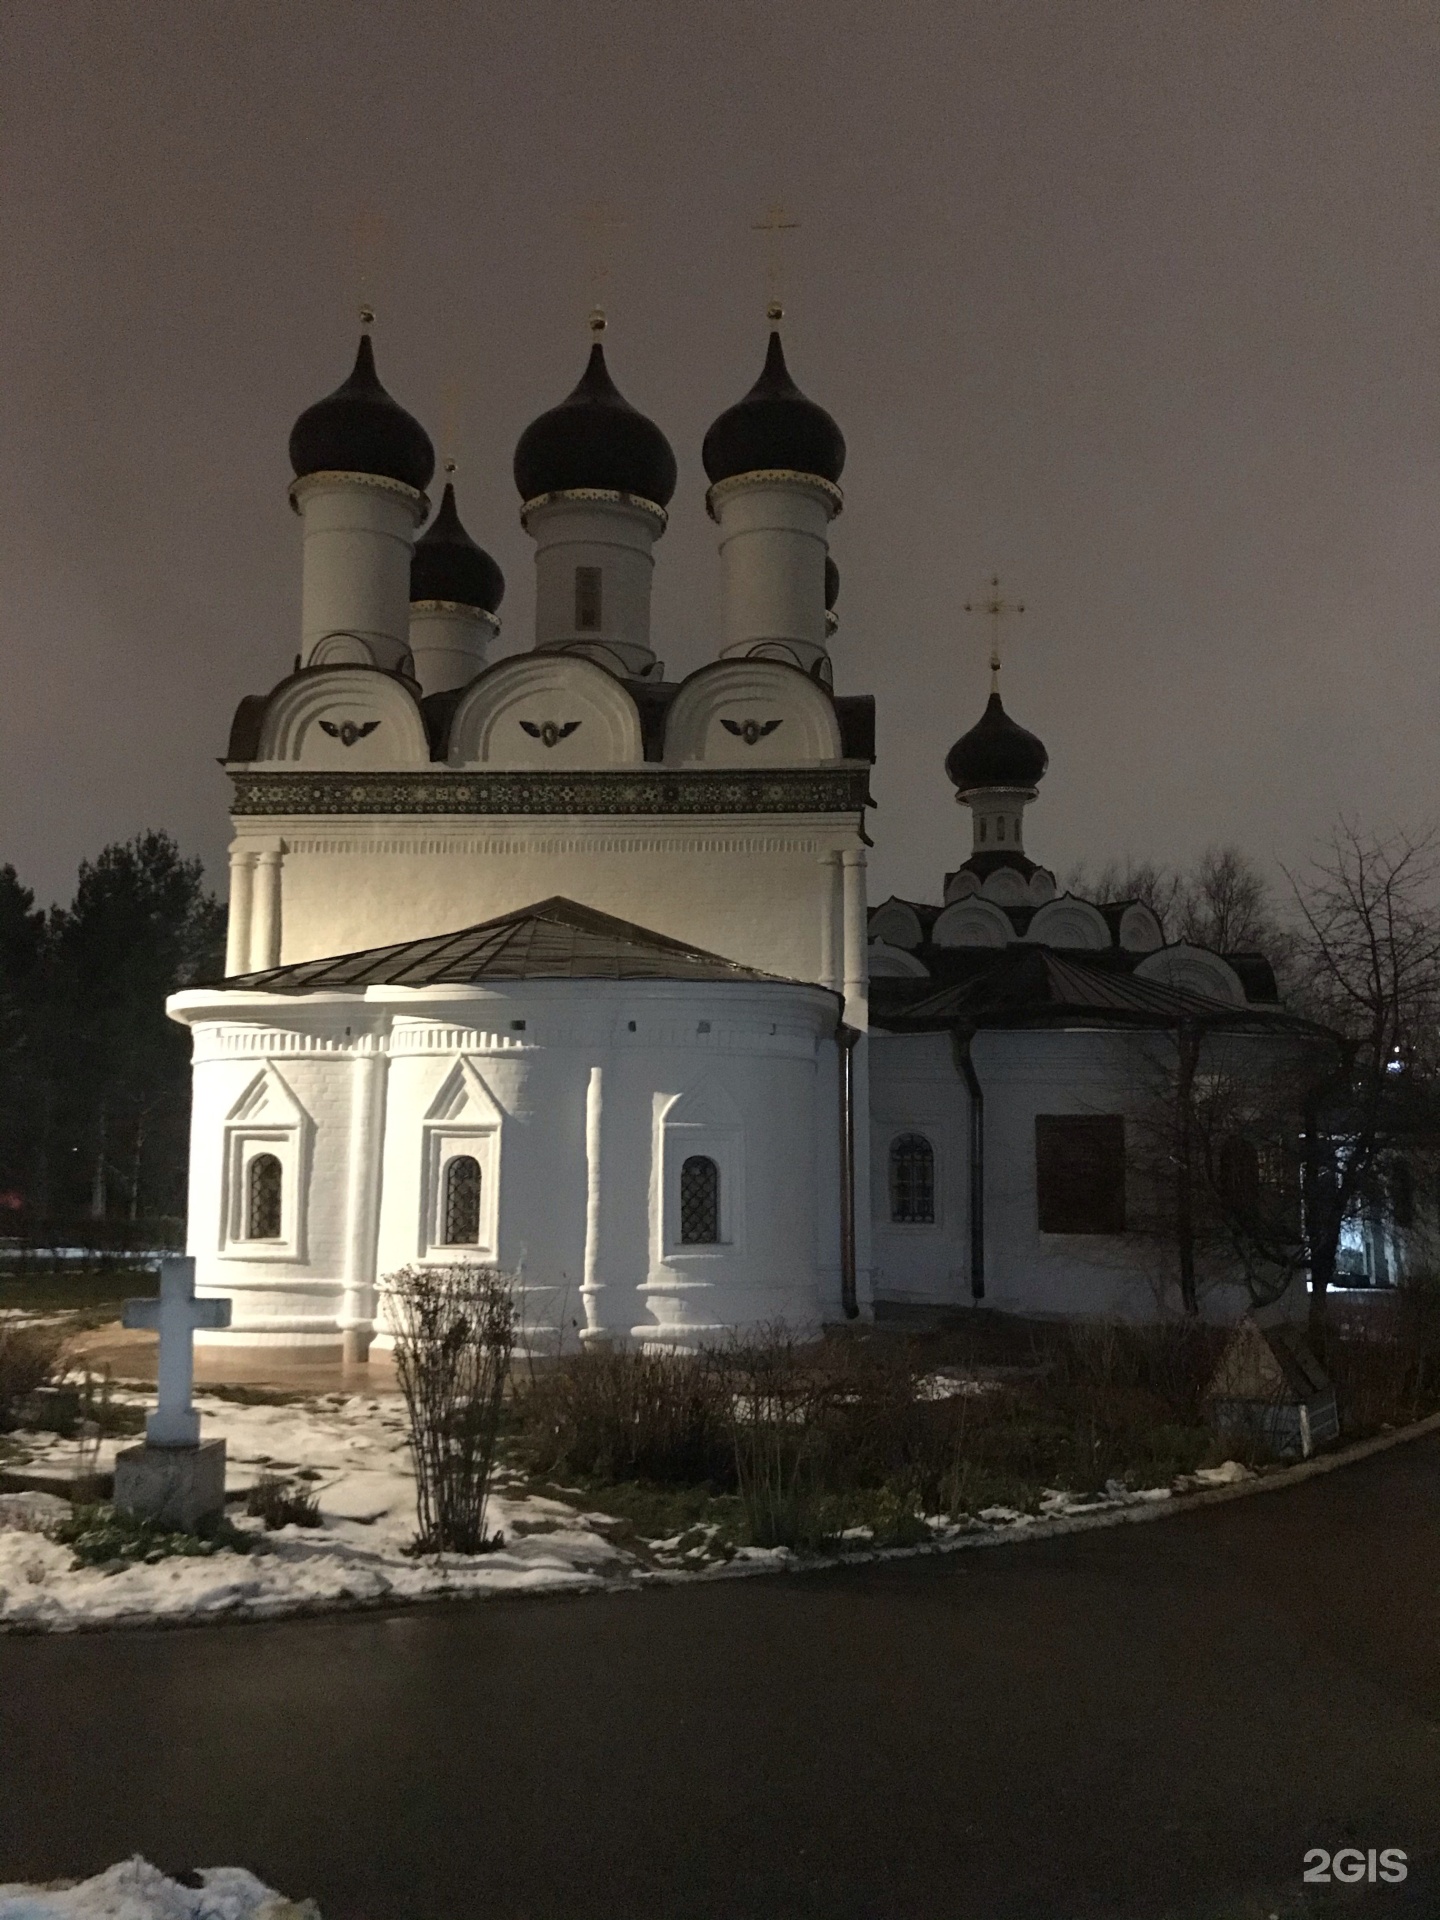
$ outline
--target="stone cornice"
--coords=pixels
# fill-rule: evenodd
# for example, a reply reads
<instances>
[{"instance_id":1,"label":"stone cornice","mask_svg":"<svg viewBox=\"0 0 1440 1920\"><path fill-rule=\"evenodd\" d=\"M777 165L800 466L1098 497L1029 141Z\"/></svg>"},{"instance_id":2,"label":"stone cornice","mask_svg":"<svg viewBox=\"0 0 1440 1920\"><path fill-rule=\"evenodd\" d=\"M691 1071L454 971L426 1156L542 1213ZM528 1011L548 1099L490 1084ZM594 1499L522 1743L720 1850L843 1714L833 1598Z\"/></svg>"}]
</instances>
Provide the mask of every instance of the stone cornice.
<instances>
[{"instance_id":1,"label":"stone cornice","mask_svg":"<svg viewBox=\"0 0 1440 1920\"><path fill-rule=\"evenodd\" d=\"M408 503L418 524L429 512L429 499L423 492L388 476L337 470L320 470L297 477L291 484L288 495L293 511L300 513L304 500L309 493L340 485L370 489L390 494Z\"/></svg>"},{"instance_id":2,"label":"stone cornice","mask_svg":"<svg viewBox=\"0 0 1440 1920\"><path fill-rule=\"evenodd\" d=\"M822 476L789 469L756 469L728 477L713 484L706 493L706 505L709 516L718 522L720 505L734 493L756 487L782 485L808 489L823 500L832 519L843 510L843 495L839 487Z\"/></svg>"},{"instance_id":3,"label":"stone cornice","mask_svg":"<svg viewBox=\"0 0 1440 1920\"><path fill-rule=\"evenodd\" d=\"M494 635L499 633L501 624L499 616L485 609L455 601L439 599L420 599L410 601L411 613L435 613L466 618L475 624L488 627Z\"/></svg>"},{"instance_id":4,"label":"stone cornice","mask_svg":"<svg viewBox=\"0 0 1440 1920\"><path fill-rule=\"evenodd\" d=\"M642 496L618 490L595 488L576 488L555 491L535 496L523 502L520 511L521 524L528 529L528 517L540 510L554 505L577 504L619 507L639 512L656 522L662 534L668 524L668 514L664 508Z\"/></svg>"},{"instance_id":5,"label":"stone cornice","mask_svg":"<svg viewBox=\"0 0 1440 1920\"><path fill-rule=\"evenodd\" d=\"M235 792L231 810L235 816L414 815L732 815L862 813L870 805L869 768L851 765L795 769L734 770L641 768L595 771L443 770L404 772L285 771L273 772L230 770Z\"/></svg>"}]
</instances>

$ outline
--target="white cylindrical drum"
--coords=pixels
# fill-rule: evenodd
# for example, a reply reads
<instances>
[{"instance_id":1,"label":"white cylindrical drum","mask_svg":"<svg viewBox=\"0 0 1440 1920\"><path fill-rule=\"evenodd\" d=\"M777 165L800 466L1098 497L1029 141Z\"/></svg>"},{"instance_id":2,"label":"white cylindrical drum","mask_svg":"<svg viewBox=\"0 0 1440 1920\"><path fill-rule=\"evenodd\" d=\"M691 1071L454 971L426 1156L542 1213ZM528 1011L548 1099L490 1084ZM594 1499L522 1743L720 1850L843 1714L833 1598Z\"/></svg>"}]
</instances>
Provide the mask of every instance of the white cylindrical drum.
<instances>
[{"instance_id":1,"label":"white cylindrical drum","mask_svg":"<svg viewBox=\"0 0 1440 1920\"><path fill-rule=\"evenodd\" d=\"M290 491L291 502L303 520L302 665L370 664L394 671L410 661L410 568L415 531L428 509L425 495L402 483L381 476L320 471L295 480Z\"/></svg>"}]
</instances>

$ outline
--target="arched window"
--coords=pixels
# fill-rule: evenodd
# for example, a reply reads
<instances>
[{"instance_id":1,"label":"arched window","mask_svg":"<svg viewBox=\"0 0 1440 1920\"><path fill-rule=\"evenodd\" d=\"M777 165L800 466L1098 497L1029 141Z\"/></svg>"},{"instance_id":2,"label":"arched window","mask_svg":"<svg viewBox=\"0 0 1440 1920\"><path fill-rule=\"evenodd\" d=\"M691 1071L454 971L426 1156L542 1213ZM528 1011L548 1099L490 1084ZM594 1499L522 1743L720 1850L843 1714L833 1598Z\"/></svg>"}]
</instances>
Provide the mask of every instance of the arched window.
<instances>
[{"instance_id":1,"label":"arched window","mask_svg":"<svg viewBox=\"0 0 1440 1920\"><path fill-rule=\"evenodd\" d=\"M704 1156L690 1156L683 1161L680 1174L680 1243L690 1245L717 1244L720 1239L720 1175L716 1161Z\"/></svg>"},{"instance_id":2,"label":"arched window","mask_svg":"<svg viewBox=\"0 0 1440 1920\"><path fill-rule=\"evenodd\" d=\"M246 1179L246 1237L251 1240L279 1240L282 1235L283 1174L280 1159L273 1154L261 1153L249 1162Z\"/></svg>"},{"instance_id":3,"label":"arched window","mask_svg":"<svg viewBox=\"0 0 1440 1920\"><path fill-rule=\"evenodd\" d=\"M935 1219L934 1186L934 1153L931 1143L923 1135L912 1133L897 1137L890 1147L890 1194L892 1222L904 1224L933 1224Z\"/></svg>"},{"instance_id":4,"label":"arched window","mask_svg":"<svg viewBox=\"0 0 1440 1920\"><path fill-rule=\"evenodd\" d=\"M478 1245L480 1238L481 1194L481 1170L478 1160L468 1155L457 1155L448 1160L445 1167L443 1206L443 1244L449 1246Z\"/></svg>"}]
</instances>

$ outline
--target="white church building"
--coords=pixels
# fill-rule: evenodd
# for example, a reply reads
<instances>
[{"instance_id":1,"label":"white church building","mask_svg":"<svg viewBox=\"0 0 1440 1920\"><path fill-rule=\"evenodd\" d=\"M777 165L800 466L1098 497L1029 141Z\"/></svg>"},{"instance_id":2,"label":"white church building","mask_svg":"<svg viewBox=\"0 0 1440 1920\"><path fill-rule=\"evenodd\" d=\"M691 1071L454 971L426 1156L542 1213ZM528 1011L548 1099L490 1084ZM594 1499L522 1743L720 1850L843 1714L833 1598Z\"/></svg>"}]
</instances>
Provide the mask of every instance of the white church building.
<instances>
[{"instance_id":1,"label":"white church building","mask_svg":"<svg viewBox=\"0 0 1440 1920\"><path fill-rule=\"evenodd\" d=\"M792 382L776 331L755 387L714 421L702 448L721 576L716 658L677 683L667 679L650 627L651 579L677 476L665 435L615 389L598 338L578 386L521 435L513 470L538 569L533 645L490 664L504 580L460 522L451 484L431 517L432 444L380 384L367 332L348 380L295 423L289 499L303 529L301 641L293 673L237 710L224 763L234 787L226 977L170 998L195 1047L188 1235L200 1292L234 1300L232 1329L209 1340L362 1357L387 1335L383 1278L403 1265L474 1258L515 1274L529 1324L580 1339L686 1347L779 1320L805 1335L845 1318L986 1306L1022 1313L1148 1317L1165 1308L1151 1244L1128 1230L1126 1129L1141 1053L1185 1021L1283 1042L1288 1025L1264 959L1167 945L1148 907L1057 897L1054 876L1024 855L1023 816L1047 768L1044 746L1007 716L997 691L944 768L972 820L974 849L932 904L866 899L866 819L876 738L873 698L835 692L829 653L840 577L828 548L846 449L838 426Z\"/></svg>"}]
</instances>

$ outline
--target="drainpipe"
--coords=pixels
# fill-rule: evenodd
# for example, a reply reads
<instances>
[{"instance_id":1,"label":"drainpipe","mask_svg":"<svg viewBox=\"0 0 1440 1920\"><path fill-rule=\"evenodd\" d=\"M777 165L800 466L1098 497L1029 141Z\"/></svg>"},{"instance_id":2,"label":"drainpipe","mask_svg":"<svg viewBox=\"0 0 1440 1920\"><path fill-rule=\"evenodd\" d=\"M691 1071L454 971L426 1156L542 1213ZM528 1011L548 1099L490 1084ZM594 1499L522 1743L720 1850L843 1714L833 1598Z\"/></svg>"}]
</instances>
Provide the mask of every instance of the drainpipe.
<instances>
[{"instance_id":1,"label":"drainpipe","mask_svg":"<svg viewBox=\"0 0 1440 1920\"><path fill-rule=\"evenodd\" d=\"M984 1177L984 1096L973 1062L971 1047L973 1031L952 1029L952 1047L956 1067L965 1080L969 1095L968 1162L969 1193L970 1289L973 1300L980 1301L985 1294Z\"/></svg>"},{"instance_id":2,"label":"drainpipe","mask_svg":"<svg viewBox=\"0 0 1440 1920\"><path fill-rule=\"evenodd\" d=\"M852 1320L858 1318L856 1276L855 1191L854 1049L860 1037L859 1031L842 1023L837 1026L836 1036L839 1053L840 1092L839 1116L840 1132L840 1193L841 1299L845 1318Z\"/></svg>"}]
</instances>

